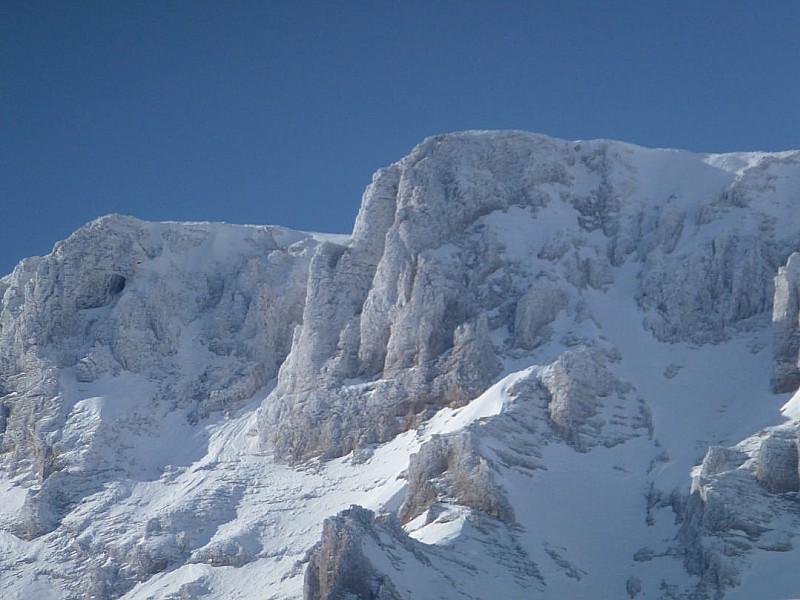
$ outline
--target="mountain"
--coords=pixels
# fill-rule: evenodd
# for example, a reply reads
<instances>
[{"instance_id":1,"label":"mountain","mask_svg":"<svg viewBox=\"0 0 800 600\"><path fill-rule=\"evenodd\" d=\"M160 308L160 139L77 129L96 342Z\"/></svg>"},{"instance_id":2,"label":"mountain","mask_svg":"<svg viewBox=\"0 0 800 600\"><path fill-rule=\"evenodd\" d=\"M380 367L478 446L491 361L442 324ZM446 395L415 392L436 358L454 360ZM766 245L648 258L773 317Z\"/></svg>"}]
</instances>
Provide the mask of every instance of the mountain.
<instances>
[{"instance_id":1,"label":"mountain","mask_svg":"<svg viewBox=\"0 0 800 600\"><path fill-rule=\"evenodd\" d=\"M149 223L113 214L88 223L44 257L25 259L0 284L0 593L3 598L312 599L584 598L739 599L799 597L800 400L800 225L800 152L700 154L602 140L571 142L523 132L464 132L427 138L402 160L374 174L350 236L305 233L278 227L196 223Z\"/></svg>"}]
</instances>

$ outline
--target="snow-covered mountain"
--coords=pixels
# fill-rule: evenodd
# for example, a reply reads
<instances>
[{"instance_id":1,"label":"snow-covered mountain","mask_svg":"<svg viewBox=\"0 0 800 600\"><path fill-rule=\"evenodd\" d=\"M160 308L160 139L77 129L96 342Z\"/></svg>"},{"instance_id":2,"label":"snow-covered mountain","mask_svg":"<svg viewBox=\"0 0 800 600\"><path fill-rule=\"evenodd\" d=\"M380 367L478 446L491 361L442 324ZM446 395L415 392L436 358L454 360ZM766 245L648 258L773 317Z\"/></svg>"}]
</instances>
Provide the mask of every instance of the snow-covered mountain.
<instances>
[{"instance_id":1,"label":"snow-covered mountain","mask_svg":"<svg viewBox=\"0 0 800 600\"><path fill-rule=\"evenodd\" d=\"M0 281L0 593L3 598L199 598L416 599L481 598L787 598L800 596L800 472L800 394L800 253L800 152L705 155L598 140L571 142L520 132L467 132L428 138L400 161L375 173L350 237L305 233L279 227L194 223L149 223L112 215L86 225L44 257L26 259Z\"/></svg>"}]
</instances>

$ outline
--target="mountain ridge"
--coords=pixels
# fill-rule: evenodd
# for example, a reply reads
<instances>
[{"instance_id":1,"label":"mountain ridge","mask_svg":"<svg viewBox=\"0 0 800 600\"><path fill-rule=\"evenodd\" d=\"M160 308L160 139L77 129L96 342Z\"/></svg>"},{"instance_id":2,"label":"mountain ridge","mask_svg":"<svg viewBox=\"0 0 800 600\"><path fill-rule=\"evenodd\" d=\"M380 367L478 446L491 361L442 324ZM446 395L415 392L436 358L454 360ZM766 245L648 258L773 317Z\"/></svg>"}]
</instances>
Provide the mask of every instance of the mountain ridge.
<instances>
[{"instance_id":1,"label":"mountain ridge","mask_svg":"<svg viewBox=\"0 0 800 600\"><path fill-rule=\"evenodd\" d=\"M310 234L278 227L193 223L147 223L128 217L106 216L83 227L46 257L27 259L0 281L0 353L3 496L0 537L9 597L302 597L490 597L499 580L507 597L574 597L731 598L796 593L790 577L760 584L758 573L795 557L798 427L788 395L798 387L796 250L800 250L800 152L703 155L600 140L571 142L523 132L459 132L425 139L403 160L377 172L366 192L351 237ZM736 494L753 499L746 507L735 504Z\"/></svg>"}]
</instances>

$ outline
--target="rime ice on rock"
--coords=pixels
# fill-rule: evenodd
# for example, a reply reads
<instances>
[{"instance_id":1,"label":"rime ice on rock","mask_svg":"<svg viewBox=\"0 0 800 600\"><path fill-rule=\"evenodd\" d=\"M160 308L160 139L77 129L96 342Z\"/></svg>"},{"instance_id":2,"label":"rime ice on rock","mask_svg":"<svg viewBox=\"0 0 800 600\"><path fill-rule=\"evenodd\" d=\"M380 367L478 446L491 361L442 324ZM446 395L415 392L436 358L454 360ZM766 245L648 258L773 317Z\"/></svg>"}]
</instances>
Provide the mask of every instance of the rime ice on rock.
<instances>
[{"instance_id":1,"label":"rime ice on rock","mask_svg":"<svg viewBox=\"0 0 800 600\"><path fill-rule=\"evenodd\" d=\"M775 292L772 317L773 327L773 342L774 364L773 386L776 392L791 392L797 390L800 385L800 313L800 254L794 253L790 255L785 265L780 267L775 278Z\"/></svg>"},{"instance_id":2,"label":"rime ice on rock","mask_svg":"<svg viewBox=\"0 0 800 600\"><path fill-rule=\"evenodd\" d=\"M578 597L587 590L610 597L717 597L748 580L742 575L758 553L791 553L798 528L787 524L799 490L796 423L768 428L760 380L772 312L774 388L789 393L799 385L798 285L800 153L703 155L603 141L569 142L521 132L469 132L428 138L403 159L374 175L350 237L203 223L145 223L128 217L108 216L86 225L46 257L27 259L0 281L0 494L0 568L13 571L13 593L29 596L47 587L53 597L228 597L239 593L243 581L258 581L291 599L302 595L304 567L308 598L345 594L390 598L487 596L495 579L507 598ZM604 522L575 509L574 487L617 528L613 544L603 544ZM322 520L357 502L388 514L351 509L324 525L321 545L302 563ZM391 515L400 511L408 532Z\"/></svg>"}]
</instances>

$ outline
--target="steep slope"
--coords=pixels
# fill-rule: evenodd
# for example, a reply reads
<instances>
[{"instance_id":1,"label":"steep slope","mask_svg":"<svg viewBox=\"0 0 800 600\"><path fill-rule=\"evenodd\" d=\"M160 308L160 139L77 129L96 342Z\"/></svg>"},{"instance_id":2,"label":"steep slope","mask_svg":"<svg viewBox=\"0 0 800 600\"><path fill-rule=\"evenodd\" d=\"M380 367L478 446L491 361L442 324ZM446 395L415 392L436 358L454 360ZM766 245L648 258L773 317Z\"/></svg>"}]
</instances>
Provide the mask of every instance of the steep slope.
<instances>
[{"instance_id":1,"label":"steep slope","mask_svg":"<svg viewBox=\"0 0 800 600\"><path fill-rule=\"evenodd\" d=\"M0 422L3 475L0 542L4 597L191 598L447 598L538 597L746 598L798 594L788 566L796 561L799 417L795 399L780 410L800 381L796 254L800 247L800 152L700 155L606 141L569 142L523 132L469 132L428 138L401 161L375 174L350 237L299 233L275 227L148 223L112 215L85 226L46 257L26 260L0 282Z\"/></svg>"}]
</instances>

